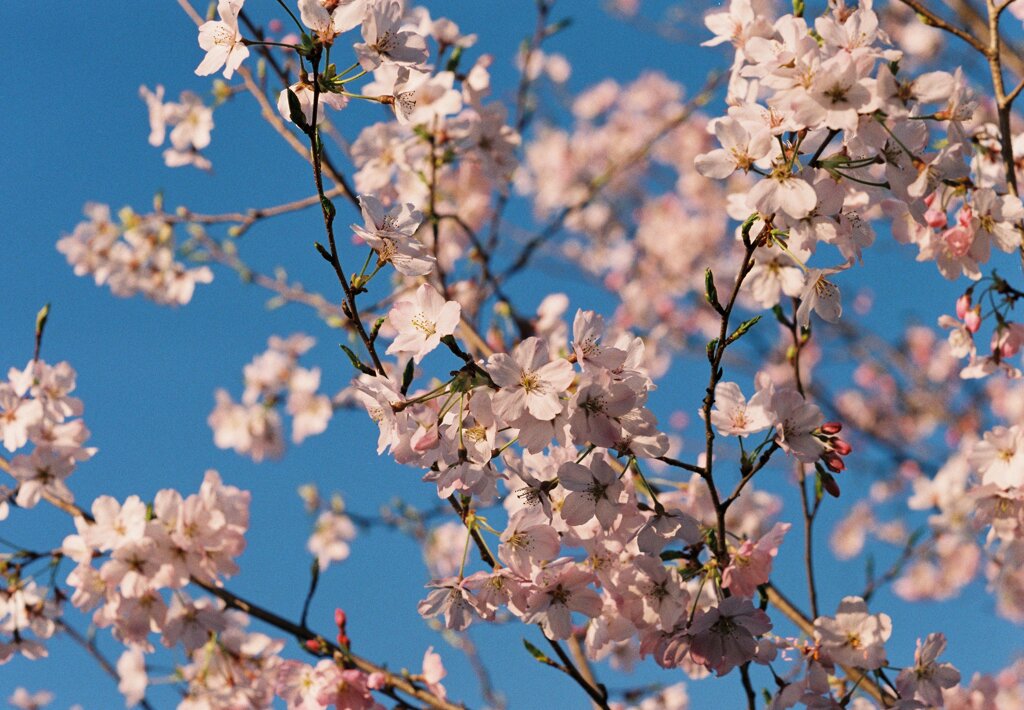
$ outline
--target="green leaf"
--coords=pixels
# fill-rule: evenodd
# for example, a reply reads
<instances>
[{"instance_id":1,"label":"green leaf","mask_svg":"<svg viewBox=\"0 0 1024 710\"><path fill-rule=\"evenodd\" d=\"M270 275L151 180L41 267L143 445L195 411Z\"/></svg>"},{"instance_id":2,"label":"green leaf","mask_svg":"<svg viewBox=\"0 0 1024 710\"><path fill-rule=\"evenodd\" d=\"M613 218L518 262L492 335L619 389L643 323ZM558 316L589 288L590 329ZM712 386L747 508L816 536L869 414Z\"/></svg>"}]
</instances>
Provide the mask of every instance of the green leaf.
<instances>
[{"instance_id":1,"label":"green leaf","mask_svg":"<svg viewBox=\"0 0 1024 710\"><path fill-rule=\"evenodd\" d=\"M714 353L717 347L719 340L716 338L708 342L706 349L707 356L709 361L714 361Z\"/></svg>"},{"instance_id":2,"label":"green leaf","mask_svg":"<svg viewBox=\"0 0 1024 710\"><path fill-rule=\"evenodd\" d=\"M374 323L370 332L369 337L371 343L375 342L376 339L382 326L386 320L386 316L380 316Z\"/></svg>"},{"instance_id":3,"label":"green leaf","mask_svg":"<svg viewBox=\"0 0 1024 710\"><path fill-rule=\"evenodd\" d=\"M733 343L744 335L762 318L760 314L740 324L734 332L727 338L727 344Z\"/></svg>"},{"instance_id":4,"label":"green leaf","mask_svg":"<svg viewBox=\"0 0 1024 710\"><path fill-rule=\"evenodd\" d=\"M303 131L308 131L309 128L302 110L301 104L296 94L290 88L286 90L287 92L287 99L289 110L289 117L291 121Z\"/></svg>"},{"instance_id":5,"label":"green leaf","mask_svg":"<svg viewBox=\"0 0 1024 710\"><path fill-rule=\"evenodd\" d=\"M36 318L35 331L35 335L37 339L41 338L47 322L50 310L50 304L46 303L38 312Z\"/></svg>"},{"instance_id":6,"label":"green leaf","mask_svg":"<svg viewBox=\"0 0 1024 710\"><path fill-rule=\"evenodd\" d=\"M538 648L526 639L524 637L523 643L528 652L538 661L547 665L557 665Z\"/></svg>"},{"instance_id":7,"label":"green leaf","mask_svg":"<svg viewBox=\"0 0 1024 710\"><path fill-rule=\"evenodd\" d=\"M457 69L463 53L463 47L457 45L454 49L446 65L446 71L455 72Z\"/></svg>"},{"instance_id":8,"label":"green leaf","mask_svg":"<svg viewBox=\"0 0 1024 710\"><path fill-rule=\"evenodd\" d=\"M323 245L319 242L314 242L314 245L319 254L327 261L330 263L333 263L333 259L331 255Z\"/></svg>"},{"instance_id":9,"label":"green leaf","mask_svg":"<svg viewBox=\"0 0 1024 710\"><path fill-rule=\"evenodd\" d=\"M708 267L705 271L705 299L718 314L723 315L726 312L719 301L712 270Z\"/></svg>"},{"instance_id":10,"label":"green leaf","mask_svg":"<svg viewBox=\"0 0 1024 710\"><path fill-rule=\"evenodd\" d=\"M374 370L362 362L350 348L341 343L340 348L345 352L354 368L365 374L371 375L372 376L376 374Z\"/></svg>"},{"instance_id":11,"label":"green leaf","mask_svg":"<svg viewBox=\"0 0 1024 710\"><path fill-rule=\"evenodd\" d=\"M407 395L408 390L411 385L414 378L415 367L413 359L410 359L405 368L400 391L403 396Z\"/></svg>"},{"instance_id":12,"label":"green leaf","mask_svg":"<svg viewBox=\"0 0 1024 710\"><path fill-rule=\"evenodd\" d=\"M549 38L562 31L568 28L572 23L571 17L566 17L547 26L544 30L544 38Z\"/></svg>"},{"instance_id":13,"label":"green leaf","mask_svg":"<svg viewBox=\"0 0 1024 710\"><path fill-rule=\"evenodd\" d=\"M333 221L336 214L336 209L331 200L323 195L320 199L323 211L329 221Z\"/></svg>"}]
</instances>

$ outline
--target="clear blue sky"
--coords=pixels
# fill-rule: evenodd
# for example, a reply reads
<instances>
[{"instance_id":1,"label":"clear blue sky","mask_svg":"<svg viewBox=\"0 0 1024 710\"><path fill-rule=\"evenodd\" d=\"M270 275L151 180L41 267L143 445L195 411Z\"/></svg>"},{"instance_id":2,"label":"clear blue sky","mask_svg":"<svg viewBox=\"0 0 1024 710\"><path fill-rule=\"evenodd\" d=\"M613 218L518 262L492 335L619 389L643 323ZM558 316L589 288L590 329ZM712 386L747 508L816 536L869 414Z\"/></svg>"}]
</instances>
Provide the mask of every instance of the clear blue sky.
<instances>
[{"instance_id":1,"label":"clear blue sky","mask_svg":"<svg viewBox=\"0 0 1024 710\"><path fill-rule=\"evenodd\" d=\"M0 234L6 251L0 262L0 281L5 285L0 314L0 367L21 366L31 357L33 317L43 302L54 304L43 353L48 361L70 360L79 373L78 395L86 402L85 419L100 453L69 481L81 504L100 494L149 496L170 485L186 493L196 490L207 467L218 469L227 482L253 491L252 527L241 573L228 587L297 619L310 568L304 545L310 526L295 489L307 481L344 494L351 510L369 515L395 495L427 508L438 500L415 472L374 456L375 425L362 415L336 417L328 432L290 450L281 461L256 464L215 447L206 421L217 386L240 394L242 368L273 334L307 331L319 339L310 360L324 368L324 387L335 392L352 374L337 352L337 337L299 307L265 310L266 293L242 286L232 274L218 269L213 285L200 287L192 304L179 310L158 307L140 298L123 300L73 274L53 244L80 220L81 206L89 200L146 210L156 190L164 190L169 208L181 204L203 213L270 205L312 194L309 170L259 119L248 96L219 109L210 150L214 173L164 168L159 151L148 145L145 108L137 94L139 85L165 84L170 99L186 88L204 93L211 84L191 73L201 56L194 26L172 0L129 3L102 0L46 6L24 0L8 0L0 5L3 113L0 117ZM432 633L414 610L427 578L417 547L394 533L371 531L356 539L350 559L325 573L310 619L327 634L335 605L350 611L349 633L360 654L417 672L425 647L435 645L448 666L450 696L480 705L476 683L459 654ZM608 76L627 81L646 68L659 68L694 89L701 84L709 68L729 61L723 53L668 44L611 20L592 3L563 2L554 17L570 14L576 22L549 47L568 56L575 67L570 87L575 91ZM912 613L886 592L872 605L913 627L898 626L891 646L893 661L909 662L915 636L939 629L946 631L965 676L1002 667L1016 647L993 614L990 597L968 592L953 606L923 605ZM538 666L521 648L519 637L541 638L534 628L487 629L481 626L472 635L513 707L586 707L581 694L553 670ZM77 648L55 640L49 661L0 665L0 704L17 685L55 690L57 708L81 702L87 710L122 706L114 684ZM865 271L889 325L901 324L914 311L930 314L956 296L929 265L914 265L910 254L889 244L868 253ZM495 54L494 76L499 95L508 96L515 78L510 60L519 41L533 29L532 3L462 0L432 5L481 38L477 49ZM243 255L264 270L282 262L293 277L332 296L337 286L311 247L318 225L309 215L256 228L244 239ZM0 536L35 546L55 546L73 529L68 518L42 507L0 523ZM855 561L822 575L823 609L833 610L849 576L863 573ZM697 708L737 698L732 684L690 683ZM546 275L515 286L529 308L537 303L537 288L552 280ZM683 675L649 667L634 681L674 683ZM272 0L248 0L256 16L278 16ZM156 707L173 707L174 694L158 687L149 694ZM679 406L668 393L652 404L661 417ZM587 305L570 280L573 307ZM594 296L595 305L608 309L608 297ZM117 650L101 630L102 648ZM907 295L907 279L923 287ZM852 479L850 493L867 485ZM624 682L605 675L613 688ZM802 585L791 593L802 602Z\"/></svg>"}]
</instances>

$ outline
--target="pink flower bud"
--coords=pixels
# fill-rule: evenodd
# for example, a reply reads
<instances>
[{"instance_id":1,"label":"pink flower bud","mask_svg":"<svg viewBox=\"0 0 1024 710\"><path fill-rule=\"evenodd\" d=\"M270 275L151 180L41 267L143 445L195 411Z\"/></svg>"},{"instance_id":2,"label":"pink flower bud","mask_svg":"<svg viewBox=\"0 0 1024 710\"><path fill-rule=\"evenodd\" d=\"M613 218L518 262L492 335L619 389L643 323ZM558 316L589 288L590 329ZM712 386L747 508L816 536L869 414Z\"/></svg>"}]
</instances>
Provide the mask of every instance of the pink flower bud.
<instances>
[{"instance_id":1,"label":"pink flower bud","mask_svg":"<svg viewBox=\"0 0 1024 710\"><path fill-rule=\"evenodd\" d=\"M964 204L957 214L957 221L961 226L970 227L973 217L973 211L970 205Z\"/></svg>"},{"instance_id":2,"label":"pink flower bud","mask_svg":"<svg viewBox=\"0 0 1024 710\"><path fill-rule=\"evenodd\" d=\"M275 33L281 32L283 28L283 24L281 20L276 18L269 20L268 27L271 32L277 34Z\"/></svg>"},{"instance_id":3,"label":"pink flower bud","mask_svg":"<svg viewBox=\"0 0 1024 710\"><path fill-rule=\"evenodd\" d=\"M839 433L842 429L842 424L839 422L827 422L820 427L820 431L824 434L831 436Z\"/></svg>"},{"instance_id":4,"label":"pink flower bud","mask_svg":"<svg viewBox=\"0 0 1024 710\"><path fill-rule=\"evenodd\" d=\"M971 306L972 299L970 294L965 293L958 298L956 302L956 312L957 318L963 321L967 313Z\"/></svg>"},{"instance_id":5,"label":"pink flower bud","mask_svg":"<svg viewBox=\"0 0 1024 710\"><path fill-rule=\"evenodd\" d=\"M340 608L336 608L334 614L334 618L336 626L340 629L344 630L347 620L345 612Z\"/></svg>"},{"instance_id":6,"label":"pink flower bud","mask_svg":"<svg viewBox=\"0 0 1024 710\"><path fill-rule=\"evenodd\" d=\"M925 218L926 224L930 227L938 229L944 228L948 225L948 220L945 212L940 209L929 208L925 213Z\"/></svg>"},{"instance_id":7,"label":"pink flower bud","mask_svg":"<svg viewBox=\"0 0 1024 710\"><path fill-rule=\"evenodd\" d=\"M966 329L972 333L976 333L980 327L981 323L980 306L976 306L968 310L963 319Z\"/></svg>"}]
</instances>

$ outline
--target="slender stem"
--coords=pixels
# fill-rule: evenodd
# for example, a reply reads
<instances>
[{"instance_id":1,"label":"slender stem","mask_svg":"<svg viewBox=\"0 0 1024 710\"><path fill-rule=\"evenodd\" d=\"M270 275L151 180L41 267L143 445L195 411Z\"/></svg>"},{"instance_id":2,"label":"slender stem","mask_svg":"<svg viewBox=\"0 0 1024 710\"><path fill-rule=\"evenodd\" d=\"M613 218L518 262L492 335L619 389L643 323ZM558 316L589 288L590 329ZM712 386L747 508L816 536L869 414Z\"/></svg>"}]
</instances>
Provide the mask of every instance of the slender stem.
<instances>
[{"instance_id":1,"label":"slender stem","mask_svg":"<svg viewBox=\"0 0 1024 710\"><path fill-rule=\"evenodd\" d=\"M804 524L804 559L809 601L811 614L814 618L818 618L818 607L817 592L813 559L813 528L816 506L812 508L808 500L806 474L803 464L797 462L801 506Z\"/></svg>"},{"instance_id":2,"label":"slender stem","mask_svg":"<svg viewBox=\"0 0 1024 710\"><path fill-rule=\"evenodd\" d=\"M320 94L318 77L319 57L313 59L313 98L310 125L306 132L309 139L314 179L318 195L320 199L324 224L330 248L329 259L344 293L345 299L343 310L366 348L378 375L385 375L386 371L362 322L356 302L356 292L349 282L340 261L333 225L335 215L333 205L327 197L324 189L322 169L321 144L317 127L317 116Z\"/></svg>"},{"instance_id":3,"label":"slender stem","mask_svg":"<svg viewBox=\"0 0 1024 710\"><path fill-rule=\"evenodd\" d=\"M562 647L558 641L548 638L545 633L545 638L556 653L561 661L565 672L572 677L591 698L596 706L602 710L610 710L607 700L606 692L591 684L587 681L576 667L572 660Z\"/></svg>"},{"instance_id":4,"label":"slender stem","mask_svg":"<svg viewBox=\"0 0 1024 710\"><path fill-rule=\"evenodd\" d=\"M983 54L987 54L987 48L980 39L963 29L946 21L918 0L900 0L912 9L928 24L956 36Z\"/></svg>"},{"instance_id":5,"label":"slender stem","mask_svg":"<svg viewBox=\"0 0 1024 710\"><path fill-rule=\"evenodd\" d=\"M751 222L743 226L745 249L740 269L736 276L731 294L726 305L722 308L719 336L709 348L709 356L710 372L702 408L703 417L705 425L705 458L703 471L701 475L707 485L712 503L716 512L717 535L715 555L722 570L728 564L725 518L727 506L723 505L713 476L713 460L715 435L711 415L711 411L715 404L715 390L722 377L721 365L728 343L729 325L731 316L744 280L754 266L753 254L770 232L770 226L766 224L759 235L751 241L748 236Z\"/></svg>"},{"instance_id":6,"label":"slender stem","mask_svg":"<svg viewBox=\"0 0 1024 710\"><path fill-rule=\"evenodd\" d=\"M746 698L748 710L756 710L757 704L757 699L755 690L751 682L749 668L751 663L748 661L740 666L740 671L741 679Z\"/></svg>"},{"instance_id":7,"label":"slender stem","mask_svg":"<svg viewBox=\"0 0 1024 710\"><path fill-rule=\"evenodd\" d=\"M306 33L306 29L295 16L294 14L287 4L282 0L277 0L278 4L283 8L299 29L300 33L304 34Z\"/></svg>"}]
</instances>

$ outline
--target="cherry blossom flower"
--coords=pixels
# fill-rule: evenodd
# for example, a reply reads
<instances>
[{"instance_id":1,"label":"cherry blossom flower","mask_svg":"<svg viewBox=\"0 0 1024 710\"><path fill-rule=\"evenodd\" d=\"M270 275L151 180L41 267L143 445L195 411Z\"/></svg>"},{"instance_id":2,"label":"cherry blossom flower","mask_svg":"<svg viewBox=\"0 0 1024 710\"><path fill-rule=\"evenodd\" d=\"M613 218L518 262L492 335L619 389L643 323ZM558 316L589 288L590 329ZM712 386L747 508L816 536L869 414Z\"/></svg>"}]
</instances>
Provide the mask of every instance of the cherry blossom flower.
<instances>
[{"instance_id":1,"label":"cherry blossom flower","mask_svg":"<svg viewBox=\"0 0 1024 710\"><path fill-rule=\"evenodd\" d=\"M415 362L419 363L425 355L437 347L443 337L453 334L460 320L461 308L457 302L447 301L431 285L424 283L417 289L413 300L400 300L395 303L388 315L389 324L399 333L387 350L388 354L402 353L411 354Z\"/></svg>"},{"instance_id":2,"label":"cherry blossom flower","mask_svg":"<svg viewBox=\"0 0 1024 710\"><path fill-rule=\"evenodd\" d=\"M731 117L724 117L714 122L714 132L723 148L696 156L695 167L701 174L714 179L725 179L737 170L749 171L752 166L767 157L773 146L773 136L764 126L754 128L752 134L742 122Z\"/></svg>"},{"instance_id":3,"label":"cherry blossom flower","mask_svg":"<svg viewBox=\"0 0 1024 710\"><path fill-rule=\"evenodd\" d=\"M307 543L307 549L316 557L321 571L327 569L331 562L342 561L348 557L350 548L348 543L355 537L355 527L349 517L334 510L326 510L321 513L315 522L314 531Z\"/></svg>"},{"instance_id":4,"label":"cherry blossom flower","mask_svg":"<svg viewBox=\"0 0 1024 710\"><path fill-rule=\"evenodd\" d=\"M730 556L730 563L722 572L722 586L741 597L753 597L757 587L769 580L773 559L776 555L785 535L792 526L788 523L776 523L772 530L756 542L746 540Z\"/></svg>"},{"instance_id":5,"label":"cherry blossom flower","mask_svg":"<svg viewBox=\"0 0 1024 710\"><path fill-rule=\"evenodd\" d=\"M306 26L315 31L322 42L329 45L333 43L336 36L361 25L367 13L368 5L368 0L298 0L301 20Z\"/></svg>"},{"instance_id":6,"label":"cherry blossom flower","mask_svg":"<svg viewBox=\"0 0 1024 710\"><path fill-rule=\"evenodd\" d=\"M51 703L54 696L52 692L43 690L31 693L25 688L19 686L8 699L8 703L12 706L21 710L40 710Z\"/></svg>"},{"instance_id":7,"label":"cherry blossom flower","mask_svg":"<svg viewBox=\"0 0 1024 710\"><path fill-rule=\"evenodd\" d=\"M455 76L452 72L440 72L434 75L414 70L408 67L398 67L394 87L384 92L394 97L393 107L399 124L406 125L426 124L431 125L438 120L458 113L462 107L462 98L460 93L453 88ZM370 86L363 90L371 93Z\"/></svg>"},{"instance_id":8,"label":"cherry blossom flower","mask_svg":"<svg viewBox=\"0 0 1024 710\"><path fill-rule=\"evenodd\" d=\"M582 569L568 558L562 558L539 570L534 579L536 590L530 594L527 600L527 611L522 620L526 623L540 623L549 637L558 640L568 638L572 632L571 613L575 611L592 618L601 614L602 604L600 596L586 585L594 581L594 575Z\"/></svg>"},{"instance_id":9,"label":"cherry blossom flower","mask_svg":"<svg viewBox=\"0 0 1024 710\"><path fill-rule=\"evenodd\" d=\"M447 694L445 688L440 682L447 674L440 655L434 651L432 646L426 650L423 660L423 678L429 690L438 698L445 699Z\"/></svg>"},{"instance_id":10,"label":"cherry blossom flower","mask_svg":"<svg viewBox=\"0 0 1024 710\"><path fill-rule=\"evenodd\" d=\"M520 574L528 574L532 567L553 559L557 556L560 549L560 540L557 532L542 514L538 515L535 509L521 509L510 517L506 530L502 534L498 553L500 558Z\"/></svg>"},{"instance_id":11,"label":"cherry blossom flower","mask_svg":"<svg viewBox=\"0 0 1024 710\"><path fill-rule=\"evenodd\" d=\"M837 322L842 315L842 304L839 288L825 277L842 271L845 267L837 267L826 269L811 269L807 272L804 289L800 296L801 302L796 314L796 321L801 328L806 328L809 323L810 314L812 310L820 317L829 322Z\"/></svg>"},{"instance_id":12,"label":"cherry blossom flower","mask_svg":"<svg viewBox=\"0 0 1024 710\"><path fill-rule=\"evenodd\" d=\"M361 195L359 199L365 226L351 225L354 233L377 252L380 263L392 263L397 271L407 276L422 276L431 272L434 267L435 259L413 235L422 221L422 214L407 203L394 206L390 211L386 211L378 199L370 195Z\"/></svg>"},{"instance_id":13,"label":"cherry blossom flower","mask_svg":"<svg viewBox=\"0 0 1024 710\"><path fill-rule=\"evenodd\" d=\"M550 421L563 410L560 396L571 383L575 376L572 366L567 360L560 358L551 361L546 343L535 337L531 337L522 341L511 354L497 353L488 359L486 369L500 389L493 397L494 410L497 415L507 420L514 420L526 413L541 421Z\"/></svg>"},{"instance_id":14,"label":"cherry blossom flower","mask_svg":"<svg viewBox=\"0 0 1024 710\"><path fill-rule=\"evenodd\" d=\"M956 686L960 682L961 676L951 663L937 663L937 658L946 648L946 637L940 633L932 633L923 642L918 638L915 653L915 662L913 667L904 668L896 678L896 686L901 698L918 698L929 706L944 707L943 690Z\"/></svg>"},{"instance_id":15,"label":"cherry blossom flower","mask_svg":"<svg viewBox=\"0 0 1024 710\"><path fill-rule=\"evenodd\" d=\"M1006 427L998 426L984 434L983 439L975 443L968 457L971 464L981 474L983 483L996 485L1004 489L1010 489L1024 486L1024 433L1019 426Z\"/></svg>"},{"instance_id":16,"label":"cherry blossom flower","mask_svg":"<svg viewBox=\"0 0 1024 710\"><path fill-rule=\"evenodd\" d=\"M589 467L570 462L562 465L558 473L560 486L570 491L563 503L560 516L571 526L579 526L596 517L603 527L611 527L619 513L619 498L624 486L619 479L619 474L605 459L602 455L595 454L591 459Z\"/></svg>"},{"instance_id":17,"label":"cherry blossom flower","mask_svg":"<svg viewBox=\"0 0 1024 710\"><path fill-rule=\"evenodd\" d=\"M473 620L474 616L472 597L466 590L465 580L451 577L444 579L434 580L426 586L435 589L418 606L418 612L425 618L431 618L443 614L446 628L457 631L465 630Z\"/></svg>"},{"instance_id":18,"label":"cherry blossom flower","mask_svg":"<svg viewBox=\"0 0 1024 710\"><path fill-rule=\"evenodd\" d=\"M298 367L293 371L288 384L288 397L285 410L292 416L292 441L298 444L310 436L322 433L326 428L333 414L333 408L329 397L317 393L320 383L320 368L307 369Z\"/></svg>"},{"instance_id":19,"label":"cherry blossom flower","mask_svg":"<svg viewBox=\"0 0 1024 710\"><path fill-rule=\"evenodd\" d=\"M722 436L737 435L744 436L768 429L772 424L765 405L771 398L772 394L769 390L761 389L747 402L738 385L732 382L721 382L715 388L715 408L711 410L710 419Z\"/></svg>"},{"instance_id":20,"label":"cherry blossom flower","mask_svg":"<svg viewBox=\"0 0 1024 710\"><path fill-rule=\"evenodd\" d=\"M244 0L220 0L217 7L220 21L207 21L199 27L199 46L208 53L194 72L200 76L206 76L214 73L224 67L224 78L230 79L243 60L249 56L249 49L244 43L238 27L238 19Z\"/></svg>"},{"instance_id":21,"label":"cherry blossom flower","mask_svg":"<svg viewBox=\"0 0 1024 710\"><path fill-rule=\"evenodd\" d=\"M141 701L145 696L146 689L148 685L148 677L146 672L144 654L138 649L129 649L122 653L117 662L116 668L119 679L118 689L125 697L126 706L130 707Z\"/></svg>"},{"instance_id":22,"label":"cherry blossom flower","mask_svg":"<svg viewBox=\"0 0 1024 710\"><path fill-rule=\"evenodd\" d=\"M402 16L402 4L397 0L381 0L371 5L362 26L362 35L364 42L353 46L359 62L366 71L372 71L382 63L393 63L406 66L419 65L426 62L428 54L425 39L415 32L403 29Z\"/></svg>"},{"instance_id":23,"label":"cherry blossom flower","mask_svg":"<svg viewBox=\"0 0 1024 710\"><path fill-rule=\"evenodd\" d=\"M815 638L833 662L868 670L878 669L886 663L885 643L891 634L892 626L890 617L885 614L869 615L865 601L858 597L849 596L844 598L840 604L835 617L820 617L814 621Z\"/></svg>"},{"instance_id":24,"label":"cherry blossom flower","mask_svg":"<svg viewBox=\"0 0 1024 710\"><path fill-rule=\"evenodd\" d=\"M805 463L814 463L825 450L825 446L819 438L815 436L815 431L823 422L823 415L817 406L808 402L794 389L784 389L775 393L771 400L770 410L777 432L776 440L783 449Z\"/></svg>"},{"instance_id":25,"label":"cherry blossom flower","mask_svg":"<svg viewBox=\"0 0 1024 710\"><path fill-rule=\"evenodd\" d=\"M721 600L717 605L698 611L689 628L690 640L690 654L694 660L720 676L724 675L735 667L753 659L757 645L755 637L768 632L773 627L766 613L754 607L750 600L734 596Z\"/></svg>"}]
</instances>

